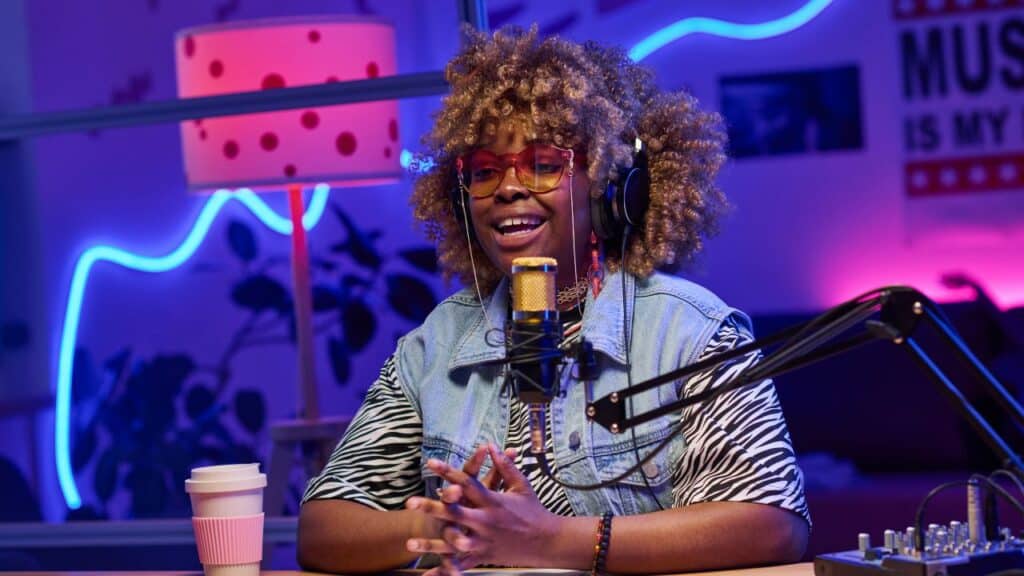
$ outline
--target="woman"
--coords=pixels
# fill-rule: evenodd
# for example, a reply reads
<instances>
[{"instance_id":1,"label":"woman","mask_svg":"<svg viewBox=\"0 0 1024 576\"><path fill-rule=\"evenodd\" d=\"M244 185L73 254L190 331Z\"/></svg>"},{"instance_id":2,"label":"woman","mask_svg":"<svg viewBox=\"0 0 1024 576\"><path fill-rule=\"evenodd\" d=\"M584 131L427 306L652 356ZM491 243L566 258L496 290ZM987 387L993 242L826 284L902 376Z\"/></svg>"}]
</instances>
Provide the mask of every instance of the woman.
<instances>
[{"instance_id":1,"label":"woman","mask_svg":"<svg viewBox=\"0 0 1024 576\"><path fill-rule=\"evenodd\" d=\"M585 419L586 394L595 398L751 341L748 318L698 286L655 270L672 270L694 257L725 203L713 180L724 159L724 139L718 117L698 110L692 96L658 92L649 72L633 64L620 51L540 37L533 31L502 30L491 36L474 32L446 69L451 89L427 141L438 163L416 183L411 202L437 248L442 266L468 287L439 304L424 323L401 340L324 471L309 483L300 516L299 561L303 568L339 572L367 572L399 567L427 553L441 557L440 571L451 573L483 564L573 568L620 573L672 572L798 560L804 550L809 522L800 475L772 384L765 381L638 426L628 434L613 434ZM546 455L554 480L530 456L526 408L504 385L504 371L492 362L505 356L504 343L493 337L509 318L508 279L514 257L547 255L558 260L557 283L566 349L584 338L594 346L600 371L595 382L581 385L563 370L562 393L551 402ZM590 202L627 169L646 160L649 164L649 207L637 230L618 230L603 241L594 236ZM758 358L752 354L688 380L637 395L632 407L636 414L717 385ZM670 445L636 473L596 491L564 487L614 481L663 440ZM647 146L646 156L636 148L637 139Z\"/></svg>"}]
</instances>

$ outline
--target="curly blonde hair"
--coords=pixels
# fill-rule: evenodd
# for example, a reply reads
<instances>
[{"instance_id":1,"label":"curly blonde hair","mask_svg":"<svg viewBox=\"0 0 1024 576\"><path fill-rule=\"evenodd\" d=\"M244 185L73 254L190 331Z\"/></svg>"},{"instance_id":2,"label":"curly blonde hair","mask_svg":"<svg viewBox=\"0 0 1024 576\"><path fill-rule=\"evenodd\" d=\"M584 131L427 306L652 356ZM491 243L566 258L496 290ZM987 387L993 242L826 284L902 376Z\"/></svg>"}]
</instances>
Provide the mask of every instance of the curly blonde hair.
<instances>
[{"instance_id":1,"label":"curly blonde hair","mask_svg":"<svg viewBox=\"0 0 1024 576\"><path fill-rule=\"evenodd\" d=\"M655 88L652 72L631 62L623 51L589 42L581 45L556 37L540 38L535 25L529 30L503 28L491 36L466 27L463 48L446 66L446 78L452 88L424 141L436 164L415 182L411 200L415 217L424 224L428 238L437 244L439 261L448 280L454 276L467 285L474 280L461 215L455 215L450 194L456 185L455 158L478 144L483 131L492 123L527 117L537 132L536 137L586 154L592 197L601 195L608 179L616 177L617 167L631 166L633 138L640 137L649 148L650 200L642 229L634 231L627 246L627 271L639 277L648 277L655 269L672 271L689 261L702 249L704 237L714 232L718 218L728 204L714 180L725 159L725 137L719 115L699 110L696 99L687 93L664 93ZM481 289L489 294L503 274L491 264L474 237L470 242ZM618 270L621 261L620 246L608 244L605 257L608 270Z\"/></svg>"}]
</instances>

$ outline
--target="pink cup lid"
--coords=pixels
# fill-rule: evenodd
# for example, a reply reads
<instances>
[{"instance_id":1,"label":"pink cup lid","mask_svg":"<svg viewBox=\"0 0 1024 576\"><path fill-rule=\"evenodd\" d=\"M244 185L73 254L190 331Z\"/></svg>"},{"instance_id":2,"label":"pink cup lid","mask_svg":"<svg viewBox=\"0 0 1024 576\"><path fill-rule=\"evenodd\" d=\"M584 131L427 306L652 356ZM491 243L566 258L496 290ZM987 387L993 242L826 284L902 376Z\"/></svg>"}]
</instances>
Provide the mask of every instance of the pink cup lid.
<instances>
[{"instance_id":1,"label":"pink cup lid","mask_svg":"<svg viewBox=\"0 0 1024 576\"><path fill-rule=\"evenodd\" d=\"M185 481L185 488L187 493L207 493L228 492L249 490L266 487L267 483L266 476L259 472L259 463L199 467L192 470L191 477Z\"/></svg>"}]
</instances>

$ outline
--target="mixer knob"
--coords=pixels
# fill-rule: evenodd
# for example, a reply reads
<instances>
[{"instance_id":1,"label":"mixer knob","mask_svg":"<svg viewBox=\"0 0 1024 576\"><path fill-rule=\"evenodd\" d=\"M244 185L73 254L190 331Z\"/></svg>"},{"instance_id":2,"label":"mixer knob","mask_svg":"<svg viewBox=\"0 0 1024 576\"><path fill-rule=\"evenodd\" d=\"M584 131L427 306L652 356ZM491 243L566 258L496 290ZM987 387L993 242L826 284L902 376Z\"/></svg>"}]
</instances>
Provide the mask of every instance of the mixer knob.
<instances>
[{"instance_id":1,"label":"mixer knob","mask_svg":"<svg viewBox=\"0 0 1024 576\"><path fill-rule=\"evenodd\" d=\"M867 533L859 533L857 538L858 540L858 549L862 554L866 552L871 546L870 541L870 535Z\"/></svg>"},{"instance_id":2,"label":"mixer knob","mask_svg":"<svg viewBox=\"0 0 1024 576\"><path fill-rule=\"evenodd\" d=\"M937 552L947 552L950 548L949 544L950 542L949 533L944 528L940 527L935 531L935 543L934 547Z\"/></svg>"},{"instance_id":3,"label":"mixer knob","mask_svg":"<svg viewBox=\"0 0 1024 576\"><path fill-rule=\"evenodd\" d=\"M950 538L952 547L955 553L960 553L966 539L966 532L961 522L957 521L950 521Z\"/></svg>"},{"instance_id":4,"label":"mixer knob","mask_svg":"<svg viewBox=\"0 0 1024 576\"><path fill-rule=\"evenodd\" d=\"M884 546L887 549L891 551L895 551L897 547L896 538L896 534L894 530L886 529L883 534Z\"/></svg>"},{"instance_id":5,"label":"mixer knob","mask_svg":"<svg viewBox=\"0 0 1024 576\"><path fill-rule=\"evenodd\" d=\"M913 543L905 532L897 532L896 538L897 540L897 553L902 554L909 554L910 549L913 547Z\"/></svg>"}]
</instances>

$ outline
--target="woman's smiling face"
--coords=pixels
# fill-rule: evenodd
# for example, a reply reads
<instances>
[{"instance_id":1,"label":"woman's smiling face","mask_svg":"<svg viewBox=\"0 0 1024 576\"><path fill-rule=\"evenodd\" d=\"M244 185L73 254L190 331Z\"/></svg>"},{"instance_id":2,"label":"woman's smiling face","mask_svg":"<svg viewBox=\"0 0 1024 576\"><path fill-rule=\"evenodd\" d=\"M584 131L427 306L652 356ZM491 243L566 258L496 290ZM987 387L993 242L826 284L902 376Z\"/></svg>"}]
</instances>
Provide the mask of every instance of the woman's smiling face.
<instances>
[{"instance_id":1,"label":"woman's smiling face","mask_svg":"<svg viewBox=\"0 0 1024 576\"><path fill-rule=\"evenodd\" d=\"M474 174L478 185L482 177L498 179L492 194L483 198L470 197L469 205L477 239L492 263L507 276L511 273L512 259L525 256L543 256L556 258L559 265L558 286L572 286L578 278L585 276L588 264L589 239L591 228L588 190L591 185L578 159L568 162L569 154L548 147L547 143L534 141L528 136L534 131L527 121L504 120L488 133L477 150L484 161L469 162L464 171L470 179L466 184L472 190ZM543 192L531 192L518 177L512 163L512 156L521 153L520 165L525 161L542 179L557 170L559 162L564 162L564 169L554 188ZM574 237L576 253L575 272L573 255Z\"/></svg>"}]
</instances>

